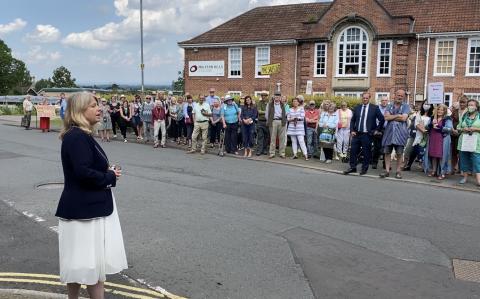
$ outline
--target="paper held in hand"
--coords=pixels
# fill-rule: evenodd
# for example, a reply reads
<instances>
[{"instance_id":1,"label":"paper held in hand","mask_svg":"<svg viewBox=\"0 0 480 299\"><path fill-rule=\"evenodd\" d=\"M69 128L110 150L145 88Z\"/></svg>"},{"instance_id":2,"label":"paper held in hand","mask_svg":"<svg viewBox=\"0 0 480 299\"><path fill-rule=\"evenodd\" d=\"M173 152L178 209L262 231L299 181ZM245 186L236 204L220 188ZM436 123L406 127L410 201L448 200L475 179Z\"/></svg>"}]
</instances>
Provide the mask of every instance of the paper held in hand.
<instances>
[{"instance_id":1,"label":"paper held in hand","mask_svg":"<svg viewBox=\"0 0 480 299\"><path fill-rule=\"evenodd\" d=\"M462 143L460 151L467 152L475 152L476 150L477 142L478 138L478 134L471 134L473 135L466 134L462 134Z\"/></svg>"}]
</instances>

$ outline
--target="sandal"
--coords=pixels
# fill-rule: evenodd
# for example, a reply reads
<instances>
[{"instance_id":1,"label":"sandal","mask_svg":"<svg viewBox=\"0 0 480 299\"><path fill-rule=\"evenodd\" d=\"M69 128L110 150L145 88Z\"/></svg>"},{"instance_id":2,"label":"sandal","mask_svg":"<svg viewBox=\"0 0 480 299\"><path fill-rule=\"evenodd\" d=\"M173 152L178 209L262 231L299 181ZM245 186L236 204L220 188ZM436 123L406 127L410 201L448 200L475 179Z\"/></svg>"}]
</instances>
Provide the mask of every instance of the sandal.
<instances>
[{"instance_id":1,"label":"sandal","mask_svg":"<svg viewBox=\"0 0 480 299\"><path fill-rule=\"evenodd\" d=\"M395 176L396 179L402 179L403 178L400 172L397 172Z\"/></svg>"},{"instance_id":2,"label":"sandal","mask_svg":"<svg viewBox=\"0 0 480 299\"><path fill-rule=\"evenodd\" d=\"M441 174L443 175L438 176L437 179L440 180L444 180L446 178L445 175Z\"/></svg>"},{"instance_id":3,"label":"sandal","mask_svg":"<svg viewBox=\"0 0 480 299\"><path fill-rule=\"evenodd\" d=\"M427 174L428 177L432 177L435 176L436 173L435 172L431 172Z\"/></svg>"},{"instance_id":4,"label":"sandal","mask_svg":"<svg viewBox=\"0 0 480 299\"><path fill-rule=\"evenodd\" d=\"M379 176L381 177L379 178L385 178L390 176L390 173L387 171L382 172Z\"/></svg>"}]
</instances>

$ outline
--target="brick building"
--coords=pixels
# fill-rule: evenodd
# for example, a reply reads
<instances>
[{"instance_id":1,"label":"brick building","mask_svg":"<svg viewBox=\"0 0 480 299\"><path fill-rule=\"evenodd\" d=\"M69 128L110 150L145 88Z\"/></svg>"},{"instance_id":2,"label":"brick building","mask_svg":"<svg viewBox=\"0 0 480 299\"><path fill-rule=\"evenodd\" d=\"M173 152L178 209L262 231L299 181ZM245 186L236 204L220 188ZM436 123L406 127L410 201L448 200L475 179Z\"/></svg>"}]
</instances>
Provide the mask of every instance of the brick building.
<instances>
[{"instance_id":1,"label":"brick building","mask_svg":"<svg viewBox=\"0 0 480 299\"><path fill-rule=\"evenodd\" d=\"M480 0L336 0L329 2L262 7L253 9L219 26L192 39L178 43L185 51L185 90L193 94L205 93L209 87L215 87L220 95L226 93L252 95L264 90L272 92L277 83L281 83L282 93L290 96L311 90L313 94L356 96L367 90L377 98L384 95L391 96L397 88L406 88L410 103L426 96L427 84L433 82L445 82L445 103L450 104L462 94L480 100ZM268 76L261 75L260 65L280 63L280 72ZM206 71L196 72L199 67Z\"/></svg>"}]
</instances>

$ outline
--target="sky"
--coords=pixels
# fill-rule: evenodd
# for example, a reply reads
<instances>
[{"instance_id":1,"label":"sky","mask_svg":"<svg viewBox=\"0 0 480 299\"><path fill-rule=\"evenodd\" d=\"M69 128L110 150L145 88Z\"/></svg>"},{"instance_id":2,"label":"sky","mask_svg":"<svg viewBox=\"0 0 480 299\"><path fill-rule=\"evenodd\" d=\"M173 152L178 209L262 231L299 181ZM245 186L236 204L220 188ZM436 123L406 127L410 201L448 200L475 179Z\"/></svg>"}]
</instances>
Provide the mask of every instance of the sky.
<instances>
[{"instance_id":1,"label":"sky","mask_svg":"<svg viewBox=\"0 0 480 299\"><path fill-rule=\"evenodd\" d=\"M0 38L12 49L13 57L23 60L36 80L51 77L54 69L62 65L68 68L79 84L137 84L141 82L140 67L140 0L14 0L0 0ZM257 6L289 4L300 2L293 0L143 0L145 84L169 84L178 77L178 72L183 69L183 50L178 47L177 43L194 37L223 23ZM303 0L302 2L315 2L315 0Z\"/></svg>"}]
</instances>

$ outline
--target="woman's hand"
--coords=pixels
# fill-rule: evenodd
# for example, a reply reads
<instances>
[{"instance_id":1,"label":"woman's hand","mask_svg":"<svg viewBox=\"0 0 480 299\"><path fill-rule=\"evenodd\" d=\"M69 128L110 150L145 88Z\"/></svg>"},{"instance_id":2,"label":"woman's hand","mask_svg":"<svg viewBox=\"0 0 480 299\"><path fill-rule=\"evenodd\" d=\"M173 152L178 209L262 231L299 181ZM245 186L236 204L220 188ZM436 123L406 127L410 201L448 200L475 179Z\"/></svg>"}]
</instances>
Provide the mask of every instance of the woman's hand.
<instances>
[{"instance_id":1,"label":"woman's hand","mask_svg":"<svg viewBox=\"0 0 480 299\"><path fill-rule=\"evenodd\" d=\"M113 170L117 179L117 180L121 177L122 173L122 170L120 169L116 169L116 168Z\"/></svg>"}]
</instances>

